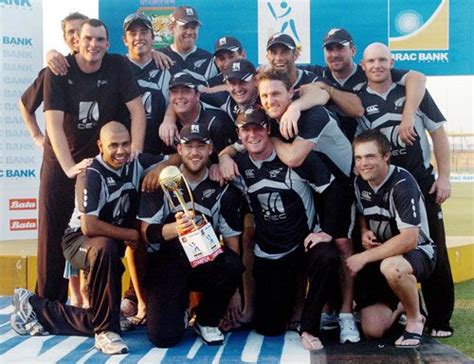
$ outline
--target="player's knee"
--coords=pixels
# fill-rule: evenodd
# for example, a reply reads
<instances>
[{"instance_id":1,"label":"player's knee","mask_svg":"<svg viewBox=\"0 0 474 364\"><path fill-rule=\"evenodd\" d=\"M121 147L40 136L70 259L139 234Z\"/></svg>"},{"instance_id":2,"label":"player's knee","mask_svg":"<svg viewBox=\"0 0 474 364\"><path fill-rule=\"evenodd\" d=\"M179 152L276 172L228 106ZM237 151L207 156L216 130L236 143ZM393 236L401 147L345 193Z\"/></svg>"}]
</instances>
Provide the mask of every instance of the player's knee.
<instances>
[{"instance_id":1,"label":"player's knee","mask_svg":"<svg viewBox=\"0 0 474 364\"><path fill-rule=\"evenodd\" d=\"M403 274L400 268L400 258L398 257L390 257L383 260L380 265L380 270L388 282L396 283L397 282L402 279L404 275Z\"/></svg>"}]
</instances>

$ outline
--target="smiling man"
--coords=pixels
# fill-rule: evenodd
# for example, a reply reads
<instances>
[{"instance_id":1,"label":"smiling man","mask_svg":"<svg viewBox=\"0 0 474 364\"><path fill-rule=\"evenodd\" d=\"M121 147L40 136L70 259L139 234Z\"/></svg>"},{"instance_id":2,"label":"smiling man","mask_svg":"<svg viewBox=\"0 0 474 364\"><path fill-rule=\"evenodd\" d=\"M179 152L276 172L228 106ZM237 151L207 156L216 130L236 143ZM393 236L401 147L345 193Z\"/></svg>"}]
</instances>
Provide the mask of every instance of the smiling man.
<instances>
[{"instance_id":1,"label":"smiling man","mask_svg":"<svg viewBox=\"0 0 474 364\"><path fill-rule=\"evenodd\" d=\"M126 245L135 250L140 241L140 233L132 227L135 219L140 182L146 169L160 162L164 157L142 154L132 162L127 162L132 154L130 136L125 126L112 120L101 129L98 145L100 154L94 158L91 165L77 177L76 198L77 204L63 239L61 251L74 267L87 271L87 286L90 297L90 309L84 309L70 306L34 295L23 288L16 288L13 299L14 311L11 321L12 327L19 335L46 335L50 333L56 335L95 335L95 347L106 354L124 354L129 349L120 336L119 314L120 310L121 276L125 269L121 262Z\"/></svg>"},{"instance_id":2,"label":"smiling man","mask_svg":"<svg viewBox=\"0 0 474 364\"><path fill-rule=\"evenodd\" d=\"M430 235L436 245L437 251L436 267L431 277L421 284L428 314L427 326L431 329L431 335L437 337L452 336L453 330L449 323L454 307L454 286L447 252L445 231L441 205L451 194L449 144L444 125L447 122L427 90L422 101L416 110L414 121L415 137L410 144L404 141L401 134L404 109L408 100L406 88L394 82L391 73L393 62L390 50L383 43L372 43L365 49L362 65L369 82L359 94L365 110L364 116L358 120L360 130L377 129L389 138L392 150L392 163L406 169L414 176L424 196L430 229ZM431 139L436 163L437 177L431 162L431 149L427 134Z\"/></svg>"},{"instance_id":3,"label":"smiling man","mask_svg":"<svg viewBox=\"0 0 474 364\"><path fill-rule=\"evenodd\" d=\"M173 75L179 72L186 71L190 73L202 84L206 85L209 79L217 74L217 69L214 63L212 54L205 50L197 47L196 45L201 25L196 10L189 6L178 6L170 17L171 20L170 29L173 34L173 44L162 49L163 53L169 56L174 63L170 70Z\"/></svg>"},{"instance_id":4,"label":"smiling man","mask_svg":"<svg viewBox=\"0 0 474 364\"><path fill-rule=\"evenodd\" d=\"M60 240L74 207L74 178L91 162L90 158L96 155L98 151L95 141L99 136L99 130L106 122L117 119L119 110L125 104L131 114L132 149L134 154L142 151L145 126L145 117L137 86L122 56L105 54L109 45L107 29L103 23L96 19L90 19L82 23L79 33L79 46L78 53L67 56L70 68L65 76L56 76L48 68L45 72L44 83L44 98L45 120L47 133L44 145L44 151L40 177L39 206L40 219L38 233L38 280L37 293L42 296L66 302L67 296L67 281L63 279L64 261L60 248Z\"/></svg>"},{"instance_id":5,"label":"smiling man","mask_svg":"<svg viewBox=\"0 0 474 364\"><path fill-rule=\"evenodd\" d=\"M173 204L166 198L162 189L141 195L139 218L142 222L142 232L144 240L148 243L150 266L147 274L148 324L148 333L150 341L158 347L172 347L182 340L187 328L189 296L190 290L202 292L203 296L195 310L196 314L194 329L207 345L219 345L223 343L224 337L218 326L227 306L241 279L243 268L238 255L241 227L238 194L231 185L221 186L216 182L210 180L207 165L213 148L205 125L192 123L182 128L177 149L182 159L181 172L187 180L195 201L192 203L185 188L183 191L188 210L194 208L197 214L205 216L217 234L222 234L225 244L222 252L213 260L192 268L178 239L179 231L184 231L193 226L183 213L182 208L176 197L172 194Z\"/></svg>"},{"instance_id":6,"label":"smiling man","mask_svg":"<svg viewBox=\"0 0 474 364\"><path fill-rule=\"evenodd\" d=\"M404 333L395 343L396 348L414 348L420 345L425 319L420 312L417 282L422 282L430 276L435 264L435 251L430 237L426 211L421 191L412 175L405 169L390 164L390 143L384 135L376 130L368 130L356 137L353 143L356 167L360 175L355 179L355 188L361 233L362 245L365 250L346 259L346 263L352 274L357 276L356 302L361 309L361 322L362 330L368 338L380 338L391 326L402 310L398 305L400 301L407 315L407 323Z\"/></svg>"}]
</instances>

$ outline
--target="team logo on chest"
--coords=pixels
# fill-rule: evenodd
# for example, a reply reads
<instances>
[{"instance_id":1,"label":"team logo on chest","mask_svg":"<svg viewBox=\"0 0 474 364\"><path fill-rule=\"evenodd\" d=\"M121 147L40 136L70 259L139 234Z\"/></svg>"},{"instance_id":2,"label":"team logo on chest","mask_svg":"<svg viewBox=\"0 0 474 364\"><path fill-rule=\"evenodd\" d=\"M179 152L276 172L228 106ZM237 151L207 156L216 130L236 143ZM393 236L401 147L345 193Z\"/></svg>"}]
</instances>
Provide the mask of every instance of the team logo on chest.
<instances>
[{"instance_id":1,"label":"team logo on chest","mask_svg":"<svg viewBox=\"0 0 474 364\"><path fill-rule=\"evenodd\" d=\"M269 171L269 174L270 178L276 178L278 175L283 169L282 167L280 168L279 168Z\"/></svg>"},{"instance_id":2,"label":"team logo on chest","mask_svg":"<svg viewBox=\"0 0 474 364\"><path fill-rule=\"evenodd\" d=\"M203 192L202 194L203 198L210 198L216 191L216 189L208 189L204 191Z\"/></svg>"},{"instance_id":3,"label":"team logo on chest","mask_svg":"<svg viewBox=\"0 0 474 364\"><path fill-rule=\"evenodd\" d=\"M245 173L244 171L246 177L249 178L255 178L255 173L253 169L247 169L246 171L245 169Z\"/></svg>"},{"instance_id":4,"label":"team logo on chest","mask_svg":"<svg viewBox=\"0 0 474 364\"><path fill-rule=\"evenodd\" d=\"M373 105L371 105L366 107L366 111L367 115L370 115L375 114L380 112L379 108L377 104Z\"/></svg>"},{"instance_id":5,"label":"team logo on chest","mask_svg":"<svg viewBox=\"0 0 474 364\"><path fill-rule=\"evenodd\" d=\"M369 201L372 201L372 197L370 192L366 191L362 191L361 195L361 199L371 202Z\"/></svg>"},{"instance_id":6,"label":"team logo on chest","mask_svg":"<svg viewBox=\"0 0 474 364\"><path fill-rule=\"evenodd\" d=\"M115 186L116 184L116 182L113 177L107 177L106 180L107 186Z\"/></svg>"}]
</instances>

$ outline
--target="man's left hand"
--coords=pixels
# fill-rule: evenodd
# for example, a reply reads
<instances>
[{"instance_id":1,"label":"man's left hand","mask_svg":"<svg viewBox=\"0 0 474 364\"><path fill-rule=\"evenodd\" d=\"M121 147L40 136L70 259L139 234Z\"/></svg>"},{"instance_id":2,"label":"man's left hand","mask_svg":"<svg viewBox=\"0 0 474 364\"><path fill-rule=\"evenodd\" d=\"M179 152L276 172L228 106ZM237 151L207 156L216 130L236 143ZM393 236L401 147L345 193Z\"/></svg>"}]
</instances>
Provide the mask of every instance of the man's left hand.
<instances>
[{"instance_id":1,"label":"man's left hand","mask_svg":"<svg viewBox=\"0 0 474 364\"><path fill-rule=\"evenodd\" d=\"M433 184L429 192L431 194L436 192L436 201L438 204L442 204L445 200L449 198L451 193L451 183L448 178L439 176Z\"/></svg>"}]
</instances>

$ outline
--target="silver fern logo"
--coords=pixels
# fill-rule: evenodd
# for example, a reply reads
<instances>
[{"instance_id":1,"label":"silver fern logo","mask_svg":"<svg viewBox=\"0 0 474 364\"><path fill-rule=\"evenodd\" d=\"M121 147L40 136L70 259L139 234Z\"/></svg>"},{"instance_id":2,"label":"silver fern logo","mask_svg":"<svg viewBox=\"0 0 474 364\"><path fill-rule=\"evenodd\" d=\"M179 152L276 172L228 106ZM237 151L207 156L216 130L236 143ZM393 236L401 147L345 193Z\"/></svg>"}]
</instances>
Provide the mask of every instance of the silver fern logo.
<instances>
[{"instance_id":1,"label":"silver fern logo","mask_svg":"<svg viewBox=\"0 0 474 364\"><path fill-rule=\"evenodd\" d=\"M95 101L91 102L80 102L79 107L79 121L78 126L77 124L78 129L90 129L94 128L97 124L100 116L98 103Z\"/></svg>"}]
</instances>

